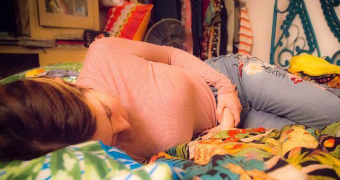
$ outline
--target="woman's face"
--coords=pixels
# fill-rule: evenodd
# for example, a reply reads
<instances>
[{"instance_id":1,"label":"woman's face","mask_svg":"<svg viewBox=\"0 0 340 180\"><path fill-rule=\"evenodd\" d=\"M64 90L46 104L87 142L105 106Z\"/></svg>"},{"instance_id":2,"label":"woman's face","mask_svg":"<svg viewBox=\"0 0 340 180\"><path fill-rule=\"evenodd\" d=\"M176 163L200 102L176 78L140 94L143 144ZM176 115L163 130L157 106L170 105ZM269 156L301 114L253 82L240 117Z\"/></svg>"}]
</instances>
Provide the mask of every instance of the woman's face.
<instances>
[{"instance_id":1,"label":"woman's face","mask_svg":"<svg viewBox=\"0 0 340 180\"><path fill-rule=\"evenodd\" d=\"M97 128L92 140L97 140L102 141L105 145L114 146L116 143L117 134L124 131L129 129L131 125L127 122L128 116L126 110L119 101L116 97L108 93L101 92L89 89L85 91L85 95L87 103L91 109L94 115L97 122Z\"/></svg>"}]
</instances>

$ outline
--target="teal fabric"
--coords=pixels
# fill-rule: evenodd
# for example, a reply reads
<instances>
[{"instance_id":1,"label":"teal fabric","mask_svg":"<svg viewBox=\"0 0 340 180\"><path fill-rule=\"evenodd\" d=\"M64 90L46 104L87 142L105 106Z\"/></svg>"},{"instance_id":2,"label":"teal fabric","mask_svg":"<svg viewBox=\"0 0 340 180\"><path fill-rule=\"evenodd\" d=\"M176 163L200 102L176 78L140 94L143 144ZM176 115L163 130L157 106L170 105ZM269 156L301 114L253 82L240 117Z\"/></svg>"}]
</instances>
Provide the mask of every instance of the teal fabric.
<instances>
[{"instance_id":1,"label":"teal fabric","mask_svg":"<svg viewBox=\"0 0 340 180\"><path fill-rule=\"evenodd\" d=\"M106 146L100 142L96 141L91 141L66 147L29 161L22 161L0 162L0 179L35 179L39 180L62 179L66 180L71 179L89 179L93 180L100 179L155 179L159 180L166 179L178 179L178 177L172 174L172 168L168 163L156 162L144 166L135 161L119 148Z\"/></svg>"}]
</instances>

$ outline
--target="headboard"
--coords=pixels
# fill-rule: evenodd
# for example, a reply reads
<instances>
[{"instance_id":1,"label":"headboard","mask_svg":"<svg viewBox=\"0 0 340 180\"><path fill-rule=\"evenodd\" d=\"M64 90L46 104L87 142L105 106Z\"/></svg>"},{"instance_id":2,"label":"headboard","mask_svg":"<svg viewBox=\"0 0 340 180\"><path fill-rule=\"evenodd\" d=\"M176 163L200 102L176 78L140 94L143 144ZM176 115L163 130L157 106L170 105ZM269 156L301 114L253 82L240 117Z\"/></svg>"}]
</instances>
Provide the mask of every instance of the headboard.
<instances>
[{"instance_id":1,"label":"headboard","mask_svg":"<svg viewBox=\"0 0 340 180\"><path fill-rule=\"evenodd\" d=\"M336 52L332 55L323 55L320 50L317 38L305 4L304 0L288 0L289 4L286 9L282 10L278 9L278 0L275 0L273 19L271 43L270 58L270 63L286 69L289 67L289 61L291 57L305 53L314 55L320 57L322 57L332 64L340 65L340 45ZM318 0L320 1L323 14L329 28L339 43L340 43L340 22L338 16L340 17L340 13L337 14L336 9L340 11L340 0ZM277 29L278 15L281 14L285 15L283 22L278 31ZM299 26L293 23L294 19L298 18L299 17L301 21L301 25Z\"/></svg>"}]
</instances>

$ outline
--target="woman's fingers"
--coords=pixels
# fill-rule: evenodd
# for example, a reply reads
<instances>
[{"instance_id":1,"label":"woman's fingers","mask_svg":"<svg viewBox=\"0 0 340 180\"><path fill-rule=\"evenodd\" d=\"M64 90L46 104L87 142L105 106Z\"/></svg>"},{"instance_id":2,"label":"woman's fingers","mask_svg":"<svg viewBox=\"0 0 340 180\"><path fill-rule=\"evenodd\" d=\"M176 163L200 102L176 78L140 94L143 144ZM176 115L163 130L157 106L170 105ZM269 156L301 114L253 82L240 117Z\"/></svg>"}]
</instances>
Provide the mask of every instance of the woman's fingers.
<instances>
[{"instance_id":1,"label":"woman's fingers","mask_svg":"<svg viewBox=\"0 0 340 180\"><path fill-rule=\"evenodd\" d=\"M234 127L235 127L239 124L240 120L240 111L239 107L235 107L237 108L230 109L231 112L234 118L235 123L234 121Z\"/></svg>"},{"instance_id":2,"label":"woman's fingers","mask_svg":"<svg viewBox=\"0 0 340 180\"><path fill-rule=\"evenodd\" d=\"M226 108L228 108L231 112L235 121L235 126L237 126L239 124L240 120L240 115L242 108L240 101L237 95L237 92L231 92L224 94L220 94L218 97L218 103L216 113L217 118L220 123L222 122L223 116L223 110Z\"/></svg>"},{"instance_id":3,"label":"woman's fingers","mask_svg":"<svg viewBox=\"0 0 340 180\"><path fill-rule=\"evenodd\" d=\"M231 112L228 108L225 108L223 111L223 119L220 125L220 129L222 130L226 130L232 128L236 127L235 126L234 122L235 124L235 122L234 118Z\"/></svg>"},{"instance_id":4,"label":"woman's fingers","mask_svg":"<svg viewBox=\"0 0 340 180\"><path fill-rule=\"evenodd\" d=\"M218 122L221 123L223 118L223 110L225 107L221 104L219 103L217 106L216 114Z\"/></svg>"}]
</instances>

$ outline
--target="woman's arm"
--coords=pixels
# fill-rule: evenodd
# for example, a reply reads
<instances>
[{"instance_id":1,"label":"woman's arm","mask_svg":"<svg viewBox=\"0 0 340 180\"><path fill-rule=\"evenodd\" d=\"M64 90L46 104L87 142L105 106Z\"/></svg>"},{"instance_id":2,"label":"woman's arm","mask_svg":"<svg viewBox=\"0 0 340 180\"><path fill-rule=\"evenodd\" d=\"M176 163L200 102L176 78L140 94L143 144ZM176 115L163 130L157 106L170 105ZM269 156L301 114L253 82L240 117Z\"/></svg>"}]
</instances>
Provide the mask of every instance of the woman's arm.
<instances>
[{"instance_id":1,"label":"woman's arm","mask_svg":"<svg viewBox=\"0 0 340 180\"><path fill-rule=\"evenodd\" d=\"M112 49L113 53L123 53L140 57L146 60L150 61L163 63L176 66L181 67L197 74L205 80L208 84L213 86L221 93L225 93L234 91L235 87L228 78L226 78L223 74L216 71L212 68L207 65L199 59L191 54L179 49L165 46L161 46L139 41L136 41L118 38L103 38L95 42L96 43L107 44Z\"/></svg>"},{"instance_id":2,"label":"woman's arm","mask_svg":"<svg viewBox=\"0 0 340 180\"><path fill-rule=\"evenodd\" d=\"M193 55L182 50L175 48L165 46L161 46L143 42L124 39L118 38L103 38L99 40L94 42L91 48L102 48L104 44L111 49L112 47L112 53L123 54L137 56L149 61L158 62L176 66L186 69L199 75L208 85L212 85L218 90L219 98L219 102L217 109L217 119L221 122L223 115L223 110L226 106L233 114L237 125L239 121L239 116L241 107L239 101L235 92L235 87L227 77L223 74L218 72Z\"/></svg>"}]
</instances>

